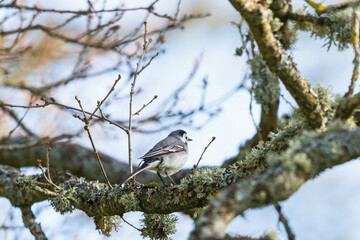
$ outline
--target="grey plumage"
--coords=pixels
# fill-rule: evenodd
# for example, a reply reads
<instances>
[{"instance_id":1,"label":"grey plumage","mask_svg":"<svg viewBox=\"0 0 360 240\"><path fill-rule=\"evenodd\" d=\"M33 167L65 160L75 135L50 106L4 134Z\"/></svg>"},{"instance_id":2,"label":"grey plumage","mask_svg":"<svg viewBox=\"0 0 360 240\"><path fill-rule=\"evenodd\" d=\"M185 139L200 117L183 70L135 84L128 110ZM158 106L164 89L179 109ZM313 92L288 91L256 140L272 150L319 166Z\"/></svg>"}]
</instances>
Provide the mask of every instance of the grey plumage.
<instances>
[{"instance_id":1,"label":"grey plumage","mask_svg":"<svg viewBox=\"0 0 360 240\"><path fill-rule=\"evenodd\" d=\"M129 179L138 174L146 169L148 169L156 171L162 182L166 185L161 176L165 177L166 176L176 185L175 181L169 176L179 171L184 165L187 160L188 156L188 141L192 141L192 139L189 139L186 132L180 129L170 133L167 137L159 142L143 156L139 159L143 159L143 163L138 169L121 181L119 185L126 183Z\"/></svg>"}]
</instances>

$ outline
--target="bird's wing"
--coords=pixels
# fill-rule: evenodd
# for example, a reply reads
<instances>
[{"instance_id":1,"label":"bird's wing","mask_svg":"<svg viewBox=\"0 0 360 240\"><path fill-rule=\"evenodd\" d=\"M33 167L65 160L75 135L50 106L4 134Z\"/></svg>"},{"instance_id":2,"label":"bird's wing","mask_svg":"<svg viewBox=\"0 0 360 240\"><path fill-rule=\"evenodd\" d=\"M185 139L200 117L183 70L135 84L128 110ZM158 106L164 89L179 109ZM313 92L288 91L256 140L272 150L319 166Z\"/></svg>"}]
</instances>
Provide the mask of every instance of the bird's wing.
<instances>
[{"instance_id":1,"label":"bird's wing","mask_svg":"<svg viewBox=\"0 0 360 240\"><path fill-rule=\"evenodd\" d=\"M143 156L139 158L142 159L143 159L156 156L160 156L160 155L172 153L184 151L184 146L178 145L169 145L167 146L166 146L158 148L154 148L152 149Z\"/></svg>"}]
</instances>

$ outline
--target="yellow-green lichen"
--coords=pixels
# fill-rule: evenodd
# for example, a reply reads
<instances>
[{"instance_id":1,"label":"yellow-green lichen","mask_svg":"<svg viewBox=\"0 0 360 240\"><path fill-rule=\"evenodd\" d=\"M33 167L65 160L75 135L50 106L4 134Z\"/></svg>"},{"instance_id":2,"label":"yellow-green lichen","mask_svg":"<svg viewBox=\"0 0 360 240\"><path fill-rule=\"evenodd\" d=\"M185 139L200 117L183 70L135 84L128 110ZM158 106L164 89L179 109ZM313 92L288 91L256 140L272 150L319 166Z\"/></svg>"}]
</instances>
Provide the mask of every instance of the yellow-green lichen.
<instances>
[{"instance_id":1,"label":"yellow-green lichen","mask_svg":"<svg viewBox=\"0 0 360 240\"><path fill-rule=\"evenodd\" d=\"M278 100L280 93L277 76L271 72L266 63L260 54L256 54L253 58L248 60L248 63L251 68L251 73L250 77L252 82L254 95L256 101L263 106L263 108L266 112L270 111L268 105Z\"/></svg>"},{"instance_id":2,"label":"yellow-green lichen","mask_svg":"<svg viewBox=\"0 0 360 240\"><path fill-rule=\"evenodd\" d=\"M18 177L17 181L16 181L19 186L24 189L31 187L29 188L31 188L35 186L37 182L37 181L34 176L21 176L19 177Z\"/></svg>"},{"instance_id":3,"label":"yellow-green lichen","mask_svg":"<svg viewBox=\"0 0 360 240\"><path fill-rule=\"evenodd\" d=\"M151 182L149 183L144 185L143 188L158 188L159 186L159 184L155 182Z\"/></svg>"},{"instance_id":4,"label":"yellow-green lichen","mask_svg":"<svg viewBox=\"0 0 360 240\"><path fill-rule=\"evenodd\" d=\"M325 42L324 46L327 46L328 50L333 45L337 47L340 51L348 48L351 42L352 36L352 25L354 13L354 8L348 7L343 10L331 12L323 15L327 19L326 24L318 24L313 22L307 21L295 21L294 23L297 29L304 31L312 32L312 36L324 38L326 42ZM303 15L307 15L314 19L319 17L306 11L302 10L298 10L296 14Z\"/></svg>"},{"instance_id":5,"label":"yellow-green lichen","mask_svg":"<svg viewBox=\"0 0 360 240\"><path fill-rule=\"evenodd\" d=\"M147 237L151 239L169 239L169 235L175 234L176 230L176 224L178 220L178 217L174 214L144 214L144 218L141 220L142 224L142 232L141 234L144 238Z\"/></svg>"},{"instance_id":6,"label":"yellow-green lichen","mask_svg":"<svg viewBox=\"0 0 360 240\"><path fill-rule=\"evenodd\" d=\"M115 230L116 231L118 230L121 218L118 216L96 216L95 218L94 216L94 221L96 228L99 232L100 233L108 237L109 237L111 232Z\"/></svg>"},{"instance_id":7,"label":"yellow-green lichen","mask_svg":"<svg viewBox=\"0 0 360 240\"><path fill-rule=\"evenodd\" d=\"M128 192L125 194L121 195L118 201L124 208L125 212L141 210L139 206L139 200L135 197L135 193L133 192Z\"/></svg>"},{"instance_id":8,"label":"yellow-green lichen","mask_svg":"<svg viewBox=\"0 0 360 240\"><path fill-rule=\"evenodd\" d=\"M284 23L282 22L281 21L279 18L275 17L271 22L271 27L272 31L276 32L277 31L282 27L284 26Z\"/></svg>"},{"instance_id":9,"label":"yellow-green lichen","mask_svg":"<svg viewBox=\"0 0 360 240\"><path fill-rule=\"evenodd\" d=\"M204 167L205 168L198 169L192 178L194 190L197 195L198 198L202 198L206 196L207 191L205 190L209 190L210 186L216 184L217 188L229 185L226 181L226 177L224 177L226 170L225 168L217 167L210 168ZM209 194L208 197L212 197L212 194ZM216 192L215 190L213 194Z\"/></svg>"},{"instance_id":10,"label":"yellow-green lichen","mask_svg":"<svg viewBox=\"0 0 360 240\"><path fill-rule=\"evenodd\" d=\"M65 189L61 188L56 190L56 197L54 197L50 202L52 203L50 203L54 208L57 211L61 213L59 214L64 214L68 212L72 212L74 210L74 206L72 205L71 201L75 201L76 193L76 187L72 187L74 188Z\"/></svg>"}]
</instances>

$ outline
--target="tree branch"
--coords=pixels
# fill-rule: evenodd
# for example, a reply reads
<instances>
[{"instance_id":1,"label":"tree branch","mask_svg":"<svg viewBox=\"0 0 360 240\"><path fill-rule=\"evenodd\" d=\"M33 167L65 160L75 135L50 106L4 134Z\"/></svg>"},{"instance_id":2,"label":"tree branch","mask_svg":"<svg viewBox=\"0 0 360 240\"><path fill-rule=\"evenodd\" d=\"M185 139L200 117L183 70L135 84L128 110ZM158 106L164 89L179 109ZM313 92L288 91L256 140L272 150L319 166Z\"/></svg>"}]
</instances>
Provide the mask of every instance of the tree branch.
<instances>
[{"instance_id":1,"label":"tree branch","mask_svg":"<svg viewBox=\"0 0 360 240\"><path fill-rule=\"evenodd\" d=\"M257 175L239 180L236 184L230 186L222 191L216 199L211 202L204 212L197 220L195 224L195 229L191 235L191 239L206 239L209 237L220 238L224 236L227 225L231 221L238 215L250 208L255 208L278 202L287 199L295 192L308 180L317 176L322 171L360 156L360 128L351 129L352 127L340 121L336 121L323 132L319 132L313 131L305 133L293 139L288 149L280 154L266 154L266 160L269 166L267 170Z\"/></svg>"},{"instance_id":2,"label":"tree branch","mask_svg":"<svg viewBox=\"0 0 360 240\"><path fill-rule=\"evenodd\" d=\"M31 233L35 238L37 240L46 240L48 239L42 229L40 224L38 223L36 223L34 214L32 213L31 208L30 206L20 206L20 207L22 214L22 218L25 226L29 229Z\"/></svg>"},{"instance_id":3,"label":"tree branch","mask_svg":"<svg viewBox=\"0 0 360 240\"><path fill-rule=\"evenodd\" d=\"M7 113L17 122L18 126L19 126L30 136L35 137L36 135L36 134L32 132L29 128L24 125L24 124L14 111L4 106L1 106L0 104L0 107L3 111Z\"/></svg>"},{"instance_id":4,"label":"tree branch","mask_svg":"<svg viewBox=\"0 0 360 240\"><path fill-rule=\"evenodd\" d=\"M356 108L359 106L360 106L360 93L358 93L352 96L344 97L340 102L336 112L336 117L338 117L342 119L346 119L350 117L355 109Z\"/></svg>"},{"instance_id":5,"label":"tree branch","mask_svg":"<svg viewBox=\"0 0 360 240\"><path fill-rule=\"evenodd\" d=\"M272 18L273 14L271 10L259 3L245 0L230 0L230 2L246 21L252 33L260 51L270 70L277 75L294 98L302 111L307 118L312 127L316 128L322 126L326 123L327 119L324 118L325 114L320 105L316 96L312 91L310 85L301 75L292 59L285 51L279 40L275 37L271 27Z\"/></svg>"},{"instance_id":6,"label":"tree branch","mask_svg":"<svg viewBox=\"0 0 360 240\"><path fill-rule=\"evenodd\" d=\"M327 128L324 132L314 131L306 132L302 135L293 139L288 149L280 154L265 154L266 161L269 166L267 170L258 170L259 174L253 175L256 170L251 171L252 167L246 162L240 163L228 169L218 168L200 168L192 177L181 179L181 184L174 187L153 188L148 185L129 185L125 188L116 187L110 190L102 183L86 181L68 174L63 174L55 171L51 173L54 183L64 183L67 192L73 189L74 193L69 200L74 208L80 209L90 216L101 216L118 215L132 211L141 211L145 213L171 213L205 206L219 190L224 189L218 197L211 202L212 206L220 201L225 203L212 208L211 212L205 211L196 224L196 237L202 238L208 234L212 236L222 236L223 232L216 231L213 224L220 226L226 225L231 219L223 219L221 213L234 212L233 217L250 208L263 206L287 199L304 183L309 179L313 178L326 169L345 162L360 156L360 128L354 129L344 122L338 121ZM18 180L20 176L19 170L10 167L0 166L0 196L6 197L16 206L53 198L37 191L31 186L23 187L23 182ZM37 175L33 178L38 182L45 182L42 175ZM231 184L238 177L242 178L235 184Z\"/></svg>"},{"instance_id":7,"label":"tree branch","mask_svg":"<svg viewBox=\"0 0 360 240\"><path fill-rule=\"evenodd\" d=\"M275 203L274 206L276 210L278 213L279 217L279 221L283 223L284 226L288 236L288 240L295 240L295 236L288 222L288 221L282 212L282 211L281 207L279 203Z\"/></svg>"},{"instance_id":8,"label":"tree branch","mask_svg":"<svg viewBox=\"0 0 360 240\"><path fill-rule=\"evenodd\" d=\"M76 144L64 143L52 143L51 156L51 164L52 168L60 170L66 170L75 175L84 177L90 180L101 180L101 174L98 163L93 151L91 150ZM38 167L36 159L46 159L46 141L42 141L44 143L35 145L29 148L10 150L0 150L0 164L8 165L17 168L29 166L33 166ZM128 165L118 160L101 153L99 153L105 169L111 182L116 183L121 181L124 177L128 175ZM145 171L137 177L140 181L145 183L150 182L159 182L157 175L149 171ZM9 144L25 144L31 140L31 138L25 137L19 137L10 139Z\"/></svg>"}]
</instances>

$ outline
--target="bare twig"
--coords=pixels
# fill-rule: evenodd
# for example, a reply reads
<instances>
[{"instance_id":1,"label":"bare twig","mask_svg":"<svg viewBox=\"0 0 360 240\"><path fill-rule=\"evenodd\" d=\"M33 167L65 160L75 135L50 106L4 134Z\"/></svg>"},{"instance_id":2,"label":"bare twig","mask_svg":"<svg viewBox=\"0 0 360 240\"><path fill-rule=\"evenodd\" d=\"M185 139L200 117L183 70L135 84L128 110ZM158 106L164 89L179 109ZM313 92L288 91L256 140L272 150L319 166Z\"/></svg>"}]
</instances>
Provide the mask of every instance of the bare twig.
<instances>
[{"instance_id":1,"label":"bare twig","mask_svg":"<svg viewBox=\"0 0 360 240\"><path fill-rule=\"evenodd\" d=\"M176 11L175 16L174 15L173 21L177 21L178 15L179 15L181 2L183 0L178 0Z\"/></svg>"},{"instance_id":2,"label":"bare twig","mask_svg":"<svg viewBox=\"0 0 360 240\"><path fill-rule=\"evenodd\" d=\"M140 72L150 64L151 62L158 54L157 54L151 58L149 62L146 64L140 69L140 66L149 45L151 41L147 41L146 36L147 38L147 22L144 22L143 49L140 57L135 71L134 74L133 82L131 84L130 94L129 107L129 126L127 131L128 139L128 147L129 165L129 169L130 175L133 171L132 160L132 152L131 137L133 118L134 114L133 113L133 99L135 91L134 91L137 78Z\"/></svg>"},{"instance_id":3,"label":"bare twig","mask_svg":"<svg viewBox=\"0 0 360 240\"><path fill-rule=\"evenodd\" d=\"M26 127L22 122L29 111L29 107L28 110L27 108L23 116L19 119L18 118L16 114L12 111L11 110L6 108L7 107L2 107L2 109L8 113L17 123L17 125L10 131L8 135L5 139L4 142L7 142L16 129L20 126L31 136L37 136L33 133L27 128ZM32 97L29 103L30 106L32 102Z\"/></svg>"},{"instance_id":4,"label":"bare twig","mask_svg":"<svg viewBox=\"0 0 360 240\"><path fill-rule=\"evenodd\" d=\"M259 137L260 142L263 138L262 135L261 130L257 124L254 118L253 112L252 109L253 98L253 94L254 93L250 92L250 97L249 110L252 121L257 131L257 134Z\"/></svg>"},{"instance_id":5,"label":"bare twig","mask_svg":"<svg viewBox=\"0 0 360 240\"><path fill-rule=\"evenodd\" d=\"M15 112L8 108L9 107L1 106L0 104L0 107L3 111L7 113L17 122L17 126L9 133L8 138L8 140L11 135L10 133L11 133L16 130L16 128L20 127L30 136L34 137L37 135L34 133L28 128L22 122L28 112L29 108L27 109L22 118L19 119ZM0 103L1 105L1 101Z\"/></svg>"},{"instance_id":6,"label":"bare twig","mask_svg":"<svg viewBox=\"0 0 360 240\"><path fill-rule=\"evenodd\" d=\"M133 116L138 115L139 115L140 112L150 104L157 98L159 97L157 95L153 95L155 96L147 103L142 106L138 111L133 114Z\"/></svg>"},{"instance_id":7,"label":"bare twig","mask_svg":"<svg viewBox=\"0 0 360 240\"><path fill-rule=\"evenodd\" d=\"M138 228L124 219L122 215L119 215L122 220L127 224L133 228L141 232L144 231L142 229Z\"/></svg>"},{"instance_id":8,"label":"bare twig","mask_svg":"<svg viewBox=\"0 0 360 240\"><path fill-rule=\"evenodd\" d=\"M295 236L293 232L292 231L287 219L286 218L283 214L281 208L280 204L279 203L275 203L274 205L279 215L279 221L283 223L284 226L287 233L288 237L289 240L295 240Z\"/></svg>"},{"instance_id":9,"label":"bare twig","mask_svg":"<svg viewBox=\"0 0 360 240\"><path fill-rule=\"evenodd\" d=\"M41 170L43 176L47 182L57 189L62 189L54 183L49 177L50 177L50 172L49 174L50 169L49 168L47 169L48 173L48 174L47 176L41 164L42 161L39 158L37 161L39 169ZM47 151L48 153L48 150Z\"/></svg>"},{"instance_id":10,"label":"bare twig","mask_svg":"<svg viewBox=\"0 0 360 240\"><path fill-rule=\"evenodd\" d=\"M178 97L181 92L185 89L194 78L199 68L201 61L202 61L203 53L201 53L199 57L195 59L193 67L189 75L185 81L176 89L173 92L169 98L164 101L164 105L160 108L163 109L171 103L169 109L171 109L176 105L178 101Z\"/></svg>"},{"instance_id":11,"label":"bare twig","mask_svg":"<svg viewBox=\"0 0 360 240\"><path fill-rule=\"evenodd\" d=\"M7 141L18 127L21 125L23 120L27 114L29 110L29 108L27 109L26 110L22 118L18 120L20 121L17 122L17 125L9 132L8 136L7 136L5 141Z\"/></svg>"},{"instance_id":12,"label":"bare twig","mask_svg":"<svg viewBox=\"0 0 360 240\"><path fill-rule=\"evenodd\" d=\"M12 226L0 225L0 229L5 230L9 230L12 229L10 230L16 229L20 229L25 227L23 226Z\"/></svg>"},{"instance_id":13,"label":"bare twig","mask_svg":"<svg viewBox=\"0 0 360 240\"><path fill-rule=\"evenodd\" d=\"M150 65L153 59L157 57L159 54L159 52L158 52L153 56L152 56L148 62L149 63L146 63L137 73L138 76L147 66L148 68L148 65ZM149 39L149 44L151 41L151 39ZM144 39L146 36L147 35L144 35Z\"/></svg>"},{"instance_id":14,"label":"bare twig","mask_svg":"<svg viewBox=\"0 0 360 240\"><path fill-rule=\"evenodd\" d=\"M106 100L115 89L115 87L118 82L121 78L121 75L119 74L117 79L115 81L113 85L107 94L104 98L104 99L99 102L98 102L97 106L93 112L88 119L89 123L91 121L93 117L96 112Z\"/></svg>"},{"instance_id":15,"label":"bare twig","mask_svg":"<svg viewBox=\"0 0 360 240\"><path fill-rule=\"evenodd\" d=\"M75 11L69 10L47 9L43 8L26 6L21 4L17 5L18 4L11 3L9 4L4 4L0 5L0 8L12 8L22 10L26 10L40 12L46 12L64 14L65 14L88 15L94 13L107 13L112 12L131 11L146 10L150 11L152 9L153 5L152 3L149 7L126 8L121 8L96 10L92 9Z\"/></svg>"},{"instance_id":16,"label":"bare twig","mask_svg":"<svg viewBox=\"0 0 360 240\"><path fill-rule=\"evenodd\" d=\"M108 178L104 168L102 164L101 160L92 138L89 128L89 121L87 117L86 118L86 114L83 109L81 102L78 98L77 95L75 98L77 101L81 110L82 110L83 114L84 117L82 119L81 117L77 115L73 115L74 117L79 119L84 122L85 126L84 128L87 133L92 146L94 152L98 161L100 168L104 177L106 183L109 187L111 189L113 188Z\"/></svg>"},{"instance_id":17,"label":"bare twig","mask_svg":"<svg viewBox=\"0 0 360 240\"><path fill-rule=\"evenodd\" d=\"M53 181L51 180L50 171L50 158L49 156L51 148L50 146L50 142L47 142L46 149L46 160L47 170L48 176L47 176L50 181Z\"/></svg>"},{"instance_id":18,"label":"bare twig","mask_svg":"<svg viewBox=\"0 0 360 240\"><path fill-rule=\"evenodd\" d=\"M280 97L293 109L295 109L295 107L290 101L286 99L284 95L280 93Z\"/></svg>"},{"instance_id":19,"label":"bare twig","mask_svg":"<svg viewBox=\"0 0 360 240\"><path fill-rule=\"evenodd\" d=\"M68 110L79 112L84 112L84 113L88 115L92 115L100 120L106 121L113 125L114 125L125 131L126 131L126 128L123 126L115 122L110 120L102 115L100 116L84 110L85 111L83 111L80 109L66 105L56 102L54 98L50 98L42 97L41 100L44 101L44 104L38 104L30 106L21 105L17 105L5 103L0 101L0 107L22 108L42 108L46 107L50 105L54 105Z\"/></svg>"},{"instance_id":20,"label":"bare twig","mask_svg":"<svg viewBox=\"0 0 360 240\"><path fill-rule=\"evenodd\" d=\"M208 144L204 149L199 159L198 160L197 164L195 166L194 164L193 172L195 172L198 167L199 164L202 159L202 158L204 154L211 144L211 143L217 138L213 136L211 140Z\"/></svg>"},{"instance_id":21,"label":"bare twig","mask_svg":"<svg viewBox=\"0 0 360 240\"><path fill-rule=\"evenodd\" d=\"M83 41L77 37L73 37L67 36L61 33L54 31L54 29L44 25L38 24L20 28L14 30L0 31L0 36L4 36L3 37L15 34L22 33L39 30L47 35L52 38L59 39L65 42L86 47L97 49L103 49L101 50L111 51L119 53L119 48L135 42L140 39L144 37L144 35L140 35L134 36L130 38L126 37L127 40L123 39L114 40L109 43L101 41L89 42ZM209 16L209 14L200 14L198 15L192 15L186 16L177 22L166 27L166 30L162 29L156 29L147 33L147 35L155 35L181 27L184 22L194 19L203 18Z\"/></svg>"}]
</instances>

